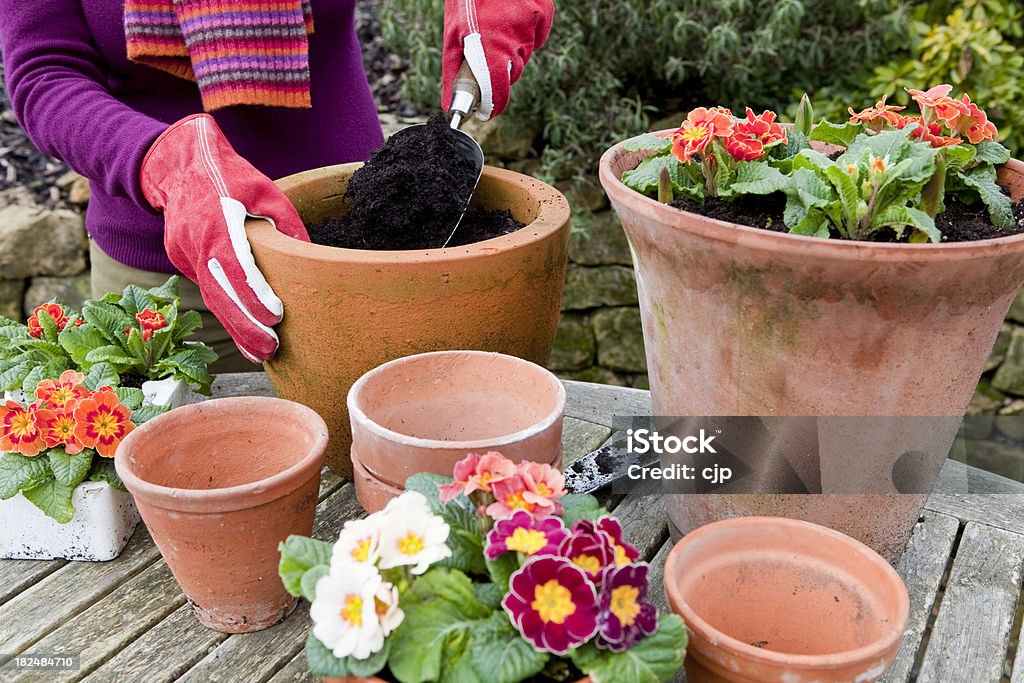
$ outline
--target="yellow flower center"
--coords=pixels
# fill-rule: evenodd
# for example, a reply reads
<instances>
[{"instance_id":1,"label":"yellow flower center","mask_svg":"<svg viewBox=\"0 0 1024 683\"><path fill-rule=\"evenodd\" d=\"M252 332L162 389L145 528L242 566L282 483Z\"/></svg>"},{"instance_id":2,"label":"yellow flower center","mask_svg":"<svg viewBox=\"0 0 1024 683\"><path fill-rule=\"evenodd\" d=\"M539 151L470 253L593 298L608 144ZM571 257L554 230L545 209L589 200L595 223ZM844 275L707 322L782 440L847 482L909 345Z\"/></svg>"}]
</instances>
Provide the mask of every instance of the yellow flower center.
<instances>
[{"instance_id":1,"label":"yellow flower center","mask_svg":"<svg viewBox=\"0 0 1024 683\"><path fill-rule=\"evenodd\" d=\"M22 412L14 416L11 422L11 432L18 437L32 436L35 432L34 424L28 412Z\"/></svg>"},{"instance_id":2,"label":"yellow flower center","mask_svg":"<svg viewBox=\"0 0 1024 683\"><path fill-rule=\"evenodd\" d=\"M626 626L630 626L634 624L635 620L641 609L638 603L639 589L629 585L623 585L613 589L610 604L610 610L619 620L622 625Z\"/></svg>"},{"instance_id":3,"label":"yellow flower center","mask_svg":"<svg viewBox=\"0 0 1024 683\"><path fill-rule=\"evenodd\" d=\"M49 401L57 405L62 406L74 397L74 393L70 388L64 387L60 387L53 391L49 397Z\"/></svg>"},{"instance_id":4,"label":"yellow flower center","mask_svg":"<svg viewBox=\"0 0 1024 683\"><path fill-rule=\"evenodd\" d=\"M352 550L351 555L356 562L363 563L368 560L371 547L372 544L370 539L365 539L358 541L355 548Z\"/></svg>"},{"instance_id":5,"label":"yellow flower center","mask_svg":"<svg viewBox=\"0 0 1024 683\"><path fill-rule=\"evenodd\" d=\"M424 549L425 545L423 537L417 535L410 531L406 536L397 542L397 549L403 554L409 556L413 556L419 553Z\"/></svg>"},{"instance_id":6,"label":"yellow flower center","mask_svg":"<svg viewBox=\"0 0 1024 683\"><path fill-rule=\"evenodd\" d=\"M525 500L521 491L510 495L505 498L505 503L506 507L512 510L521 510L532 511L534 505Z\"/></svg>"},{"instance_id":7,"label":"yellow flower center","mask_svg":"<svg viewBox=\"0 0 1024 683\"><path fill-rule=\"evenodd\" d=\"M363 622L362 616L363 600L359 595L351 594L346 597L345 604L340 613L343 620L349 625L355 627L361 627Z\"/></svg>"},{"instance_id":8,"label":"yellow flower center","mask_svg":"<svg viewBox=\"0 0 1024 683\"><path fill-rule=\"evenodd\" d=\"M572 558L572 562L592 575L596 575L600 571L601 565L599 559L590 555L582 554Z\"/></svg>"},{"instance_id":9,"label":"yellow flower center","mask_svg":"<svg viewBox=\"0 0 1024 683\"><path fill-rule=\"evenodd\" d=\"M105 437L113 436L117 434L119 422L117 416L109 413L98 413L93 423L93 428L100 436Z\"/></svg>"},{"instance_id":10,"label":"yellow flower center","mask_svg":"<svg viewBox=\"0 0 1024 683\"><path fill-rule=\"evenodd\" d=\"M630 560L628 556L624 547L616 544L615 547L615 562L617 568L630 563Z\"/></svg>"},{"instance_id":11,"label":"yellow flower center","mask_svg":"<svg viewBox=\"0 0 1024 683\"><path fill-rule=\"evenodd\" d=\"M511 551L521 552L527 555L531 555L537 552L547 545L547 538L543 533L537 530L529 530L522 528L517 528L513 533L506 541L506 547Z\"/></svg>"},{"instance_id":12,"label":"yellow flower center","mask_svg":"<svg viewBox=\"0 0 1024 683\"><path fill-rule=\"evenodd\" d=\"M681 135L684 141L688 143L698 142L706 137L708 133L708 129L706 125L697 125L683 131Z\"/></svg>"},{"instance_id":13,"label":"yellow flower center","mask_svg":"<svg viewBox=\"0 0 1024 683\"><path fill-rule=\"evenodd\" d=\"M537 493L542 496L547 497L551 496L553 492L552 490L545 482L541 481L536 483Z\"/></svg>"},{"instance_id":14,"label":"yellow flower center","mask_svg":"<svg viewBox=\"0 0 1024 683\"><path fill-rule=\"evenodd\" d=\"M572 600L571 592L554 578L536 587L534 600L530 605L538 614L543 622L561 624L577 610Z\"/></svg>"},{"instance_id":15,"label":"yellow flower center","mask_svg":"<svg viewBox=\"0 0 1024 683\"><path fill-rule=\"evenodd\" d=\"M55 431L61 436L65 438L69 437L74 433L75 423L72 419L66 418L60 418L55 425Z\"/></svg>"}]
</instances>

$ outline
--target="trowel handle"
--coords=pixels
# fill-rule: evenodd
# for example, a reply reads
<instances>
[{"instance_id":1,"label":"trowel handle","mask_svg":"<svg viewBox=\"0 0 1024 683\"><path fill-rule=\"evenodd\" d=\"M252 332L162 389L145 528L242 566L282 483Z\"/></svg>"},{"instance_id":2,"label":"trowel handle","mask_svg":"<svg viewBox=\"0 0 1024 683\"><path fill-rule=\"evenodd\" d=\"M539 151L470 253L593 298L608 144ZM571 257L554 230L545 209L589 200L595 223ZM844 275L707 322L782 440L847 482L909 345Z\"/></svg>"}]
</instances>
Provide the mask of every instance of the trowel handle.
<instances>
[{"instance_id":1,"label":"trowel handle","mask_svg":"<svg viewBox=\"0 0 1024 683\"><path fill-rule=\"evenodd\" d=\"M454 80L452 90L452 98L449 108L451 119L451 128L459 129L464 119L469 117L479 104L481 93L479 85L467 61L463 60Z\"/></svg>"}]
</instances>

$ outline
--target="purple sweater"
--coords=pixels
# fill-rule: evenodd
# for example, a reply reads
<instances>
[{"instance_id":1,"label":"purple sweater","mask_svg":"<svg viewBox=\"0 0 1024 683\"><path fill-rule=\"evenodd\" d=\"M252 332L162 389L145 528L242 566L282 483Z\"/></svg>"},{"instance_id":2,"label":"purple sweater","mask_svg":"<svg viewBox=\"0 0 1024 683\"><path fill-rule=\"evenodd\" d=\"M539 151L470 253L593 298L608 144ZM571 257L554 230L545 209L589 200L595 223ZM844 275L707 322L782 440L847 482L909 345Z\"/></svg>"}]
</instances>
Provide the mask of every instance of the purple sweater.
<instances>
[{"instance_id":1,"label":"purple sweater","mask_svg":"<svg viewBox=\"0 0 1024 683\"><path fill-rule=\"evenodd\" d=\"M196 84L127 60L121 0L0 0L0 37L8 92L18 120L41 151L60 158L90 180L92 193L86 216L87 231L105 253L123 263L144 270L175 273L163 247L163 218L147 204L139 185L139 166L152 141L172 122L203 109ZM252 106L229 107L212 114L237 152L272 179L310 168L365 159L384 142L361 59L361 51L354 28L354 0L312 0L315 32L309 39L312 109L293 109Z\"/></svg>"}]
</instances>

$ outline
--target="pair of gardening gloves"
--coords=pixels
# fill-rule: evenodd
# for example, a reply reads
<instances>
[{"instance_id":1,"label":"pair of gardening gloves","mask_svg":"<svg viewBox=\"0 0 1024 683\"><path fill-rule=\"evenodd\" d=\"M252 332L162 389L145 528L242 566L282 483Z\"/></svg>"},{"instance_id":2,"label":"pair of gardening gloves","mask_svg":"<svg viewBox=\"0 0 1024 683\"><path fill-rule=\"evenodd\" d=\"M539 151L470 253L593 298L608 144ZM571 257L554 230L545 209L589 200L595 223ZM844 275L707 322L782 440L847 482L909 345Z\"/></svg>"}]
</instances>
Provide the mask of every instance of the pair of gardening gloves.
<instances>
[{"instance_id":1,"label":"pair of gardening gloves","mask_svg":"<svg viewBox=\"0 0 1024 683\"><path fill-rule=\"evenodd\" d=\"M140 179L144 196L153 207L164 212L164 244L172 264L199 286L208 309L219 319L245 357L256 364L275 355L279 342L273 326L281 321L284 307L256 265L243 225L248 217L266 220L282 233L309 242L306 230L294 207L272 181L235 152L211 116L197 113L173 124L154 142L141 164ZM451 99L451 85L463 59L467 61L482 90L477 116L484 121L501 113L508 104L510 86L518 79L532 52L542 46L548 36L554 11L552 0L445 0L442 105L446 110Z\"/></svg>"}]
</instances>

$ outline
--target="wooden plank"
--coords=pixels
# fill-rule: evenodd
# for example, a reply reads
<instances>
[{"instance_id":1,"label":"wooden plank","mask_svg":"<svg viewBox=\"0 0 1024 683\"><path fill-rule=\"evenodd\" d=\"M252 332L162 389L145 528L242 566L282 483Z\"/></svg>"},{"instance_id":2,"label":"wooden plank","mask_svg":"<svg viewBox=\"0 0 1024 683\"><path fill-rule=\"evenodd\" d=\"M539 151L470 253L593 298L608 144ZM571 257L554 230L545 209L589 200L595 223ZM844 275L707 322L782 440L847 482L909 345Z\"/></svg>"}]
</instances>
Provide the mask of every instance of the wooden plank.
<instances>
[{"instance_id":1,"label":"wooden plank","mask_svg":"<svg viewBox=\"0 0 1024 683\"><path fill-rule=\"evenodd\" d=\"M939 478L934 490L945 493L1000 494L1024 494L1024 483L995 474L963 463L952 459L946 459L940 472Z\"/></svg>"},{"instance_id":2,"label":"wooden plank","mask_svg":"<svg viewBox=\"0 0 1024 683\"><path fill-rule=\"evenodd\" d=\"M66 560L0 560L0 605L5 603L19 593L40 581L50 574L67 564Z\"/></svg>"},{"instance_id":3,"label":"wooden plank","mask_svg":"<svg viewBox=\"0 0 1024 683\"><path fill-rule=\"evenodd\" d=\"M562 380L567 392L566 415L572 417L612 428L612 417L617 416L650 415L652 410L649 392L644 390L582 382Z\"/></svg>"},{"instance_id":4,"label":"wooden plank","mask_svg":"<svg viewBox=\"0 0 1024 683\"><path fill-rule=\"evenodd\" d=\"M27 671L6 680L22 683L44 683L79 680L133 641L136 637L156 624L185 603L185 599L166 564L157 562L93 605L33 645L25 654L78 654L80 669L75 671Z\"/></svg>"},{"instance_id":5,"label":"wooden plank","mask_svg":"<svg viewBox=\"0 0 1024 683\"><path fill-rule=\"evenodd\" d=\"M159 555L144 526L140 524L119 558L108 562L100 563L84 562L68 563L0 607L0 642L5 656L0 655L0 664L9 660L12 655L19 653L51 632L64 622L72 618L157 560Z\"/></svg>"},{"instance_id":6,"label":"wooden plank","mask_svg":"<svg viewBox=\"0 0 1024 683\"><path fill-rule=\"evenodd\" d=\"M935 623L931 633L918 679L919 683L947 683L951 681L999 681L1003 675L1010 635L1020 590L1022 570L1024 566L1024 537L991 526L970 522L965 527Z\"/></svg>"},{"instance_id":7,"label":"wooden plank","mask_svg":"<svg viewBox=\"0 0 1024 683\"><path fill-rule=\"evenodd\" d=\"M1017 646L1016 655L1011 674L1010 683L1024 683L1024 620L1020 618L1024 612L1024 587L1020 597L1020 602L1018 606L1018 621L1022 622L1020 631L1017 636L1016 648Z\"/></svg>"},{"instance_id":8,"label":"wooden plank","mask_svg":"<svg viewBox=\"0 0 1024 683\"><path fill-rule=\"evenodd\" d=\"M304 652L300 652L270 679L269 683L319 683L320 679L309 671L308 664Z\"/></svg>"},{"instance_id":9,"label":"wooden plank","mask_svg":"<svg viewBox=\"0 0 1024 683\"><path fill-rule=\"evenodd\" d=\"M991 526L1019 535L1024 535L1024 495L1008 494L984 494L935 492L930 496L925 509L955 517L965 522L975 522Z\"/></svg>"},{"instance_id":10,"label":"wooden plank","mask_svg":"<svg viewBox=\"0 0 1024 683\"><path fill-rule=\"evenodd\" d=\"M959 524L958 519L933 512L925 512L923 521L917 524L912 537L896 569L906 583L910 599L910 610L908 624L903 641L892 664L882 680L886 683L903 683L911 680L911 675L948 562L955 545Z\"/></svg>"},{"instance_id":11,"label":"wooden plank","mask_svg":"<svg viewBox=\"0 0 1024 683\"><path fill-rule=\"evenodd\" d=\"M275 396L274 389L264 372L249 372L247 373L228 373L217 375L212 387L212 397L220 398L232 396Z\"/></svg>"},{"instance_id":12,"label":"wooden plank","mask_svg":"<svg viewBox=\"0 0 1024 683\"><path fill-rule=\"evenodd\" d=\"M168 683L176 679L218 644L227 638L226 634L219 633L203 627L197 622L189 605L184 604L93 672L88 678L89 683L135 683L139 681L150 683Z\"/></svg>"},{"instance_id":13,"label":"wooden plank","mask_svg":"<svg viewBox=\"0 0 1024 683\"><path fill-rule=\"evenodd\" d=\"M610 436L612 432L611 428L567 416L564 421L562 441L563 449L563 468L567 467L575 461L599 448Z\"/></svg>"},{"instance_id":14,"label":"wooden plank","mask_svg":"<svg viewBox=\"0 0 1024 683\"><path fill-rule=\"evenodd\" d=\"M294 613L283 623L275 627L254 633L230 636L189 669L182 680L199 682L212 681L260 681L269 678L303 649L309 624L307 603L301 602ZM364 513L354 495L354 487L348 483L343 489L326 500L318 509L314 533L315 537L334 542L345 520L361 517Z\"/></svg>"},{"instance_id":15,"label":"wooden plank","mask_svg":"<svg viewBox=\"0 0 1024 683\"><path fill-rule=\"evenodd\" d=\"M663 496L626 496L613 512L623 526L623 538L637 549L641 558L650 560L668 539L668 531Z\"/></svg>"}]
</instances>

